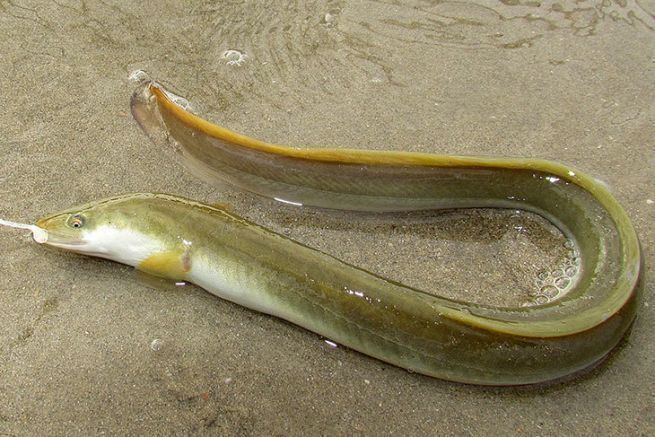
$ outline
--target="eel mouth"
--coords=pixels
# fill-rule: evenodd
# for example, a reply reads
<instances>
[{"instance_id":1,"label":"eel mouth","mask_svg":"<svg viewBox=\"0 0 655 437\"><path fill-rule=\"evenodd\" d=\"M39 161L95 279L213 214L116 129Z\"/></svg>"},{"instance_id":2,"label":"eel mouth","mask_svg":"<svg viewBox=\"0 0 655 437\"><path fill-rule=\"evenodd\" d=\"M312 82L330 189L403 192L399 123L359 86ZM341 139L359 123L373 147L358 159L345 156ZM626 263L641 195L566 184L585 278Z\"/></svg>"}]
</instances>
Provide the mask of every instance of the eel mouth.
<instances>
[{"instance_id":1,"label":"eel mouth","mask_svg":"<svg viewBox=\"0 0 655 437\"><path fill-rule=\"evenodd\" d=\"M44 244L48 243L50 239L50 235L47 230L37 225L32 225L30 229L32 232L32 236L35 242L36 242L40 244Z\"/></svg>"},{"instance_id":2,"label":"eel mouth","mask_svg":"<svg viewBox=\"0 0 655 437\"><path fill-rule=\"evenodd\" d=\"M87 244L86 240L83 233L76 229L72 229L66 225L67 215L60 215L47 216L38 220L35 225L31 228L34 240L37 242L64 249L75 250Z\"/></svg>"}]
</instances>

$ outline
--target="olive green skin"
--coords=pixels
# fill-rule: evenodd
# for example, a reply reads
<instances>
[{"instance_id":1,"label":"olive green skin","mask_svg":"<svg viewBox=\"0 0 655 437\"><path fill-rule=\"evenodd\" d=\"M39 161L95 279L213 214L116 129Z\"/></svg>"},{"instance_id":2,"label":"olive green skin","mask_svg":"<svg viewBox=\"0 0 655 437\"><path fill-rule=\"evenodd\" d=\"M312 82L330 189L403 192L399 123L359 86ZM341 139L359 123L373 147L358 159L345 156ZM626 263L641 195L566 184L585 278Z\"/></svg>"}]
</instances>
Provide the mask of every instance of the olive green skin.
<instances>
[{"instance_id":1,"label":"olive green skin","mask_svg":"<svg viewBox=\"0 0 655 437\"><path fill-rule=\"evenodd\" d=\"M626 213L602 184L584 174L557 163L542 160L462 157L396 152L379 152L342 149L296 149L264 143L218 127L180 108L160 85L150 81L138 89L131 102L134 116L152 137L162 132L175 142L186 162L194 169L263 195L312 206L358 210L391 211L467 207L496 207L525 209L542 215L563 231L575 244L581 259L581 273L574 287L560 299L544 305L520 308L503 308L458 301L431 295L375 275L218 209L171 196L142 194L120 197L109 202L128 212L131 219L124 226L148 225L141 230L163 240L173 235L194 243L191 258L192 272L203 271L199 285L218 295L283 318L368 355L409 370L444 379L475 384L506 385L536 383L561 378L598 362L621 340L634 320L640 286L642 257L637 237ZM216 287L207 281L209 271L220 272ZM220 290L225 287L251 294L250 298Z\"/></svg>"}]
</instances>

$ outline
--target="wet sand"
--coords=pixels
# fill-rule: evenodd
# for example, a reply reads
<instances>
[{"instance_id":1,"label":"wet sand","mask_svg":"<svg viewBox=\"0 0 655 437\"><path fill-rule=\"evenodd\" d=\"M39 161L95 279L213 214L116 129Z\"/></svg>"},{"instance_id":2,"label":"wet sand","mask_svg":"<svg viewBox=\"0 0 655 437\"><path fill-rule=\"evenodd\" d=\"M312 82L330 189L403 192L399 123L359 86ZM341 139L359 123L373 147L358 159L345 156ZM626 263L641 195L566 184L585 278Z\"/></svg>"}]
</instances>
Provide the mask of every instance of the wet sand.
<instances>
[{"instance_id":1,"label":"wet sand","mask_svg":"<svg viewBox=\"0 0 655 437\"><path fill-rule=\"evenodd\" d=\"M0 218L26 222L78 203L126 192L153 191L230 204L236 213L378 273L452 297L496 304L522 304L529 301L537 273L558 267L564 240L552 227L529 215L478 210L389 217L335 214L294 209L227 187L210 186L181 167L173 151L150 143L129 114L130 72L142 68L192 101L197 111L232 129L277 143L483 155L529 156L559 160L605 180L632 218L644 248L646 263L644 296L630 338L600 367L561 383L533 387L488 388L456 384L412 374L341 347L334 348L319 337L287 323L220 300L195 287L155 283L118 264L44 249L23 232L0 228L1 269L0 306L0 435L85 434L219 434L580 435L653 434L655 430L655 318L652 280L655 155L655 4L630 1L598 6L596 2L493 2L457 3L356 1L276 2L266 7L256 2L197 2L154 10L141 6L95 2L0 2L0 121Z\"/></svg>"}]
</instances>

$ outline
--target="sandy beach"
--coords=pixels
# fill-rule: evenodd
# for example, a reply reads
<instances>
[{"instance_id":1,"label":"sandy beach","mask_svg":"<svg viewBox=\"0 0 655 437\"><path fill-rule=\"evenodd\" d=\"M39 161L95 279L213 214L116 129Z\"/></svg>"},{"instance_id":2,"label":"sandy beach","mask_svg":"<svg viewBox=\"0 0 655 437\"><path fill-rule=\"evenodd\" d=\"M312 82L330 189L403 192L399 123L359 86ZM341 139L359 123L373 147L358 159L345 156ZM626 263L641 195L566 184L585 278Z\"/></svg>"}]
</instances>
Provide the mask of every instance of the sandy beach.
<instances>
[{"instance_id":1,"label":"sandy beach","mask_svg":"<svg viewBox=\"0 0 655 437\"><path fill-rule=\"evenodd\" d=\"M563 236L544 219L522 212L480 210L381 215L307 210L273 202L225 185L213 187L184 168L174 150L152 143L133 120L128 102L136 84L127 77L141 69L190 100L196 112L230 129L278 144L552 159L580 169L605 182L630 216L641 240L646 262L643 296L630 337L599 367L560 383L510 388L463 385L414 374L337 345L289 323L225 302L192 285L180 287L138 274L128 266L43 248L22 231L0 227L0 310L0 435L487 435L651 435L655 434L655 301L651 260L655 259L655 3L651 1L482 1L468 2L352 0L246 2L216 1L163 2L157 9L126 1L0 1L0 218L31 224L46 214L103 197L132 192L162 192L229 206L233 212L299 241L384 276L449 297L497 305L528 305L536 274L557 264L565 254Z\"/></svg>"}]
</instances>

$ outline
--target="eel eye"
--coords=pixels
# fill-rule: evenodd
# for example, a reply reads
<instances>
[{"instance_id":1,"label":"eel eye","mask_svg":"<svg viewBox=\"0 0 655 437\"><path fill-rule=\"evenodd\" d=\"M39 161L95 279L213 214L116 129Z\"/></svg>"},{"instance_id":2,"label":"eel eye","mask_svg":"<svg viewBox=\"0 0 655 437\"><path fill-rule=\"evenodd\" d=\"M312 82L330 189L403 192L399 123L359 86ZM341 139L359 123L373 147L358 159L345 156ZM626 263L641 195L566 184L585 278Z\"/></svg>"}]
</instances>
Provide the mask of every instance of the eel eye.
<instances>
[{"instance_id":1,"label":"eel eye","mask_svg":"<svg viewBox=\"0 0 655 437\"><path fill-rule=\"evenodd\" d=\"M78 214L71 216L70 220L69 218L69 223L70 227L77 229L81 228L83 226L84 222L82 217Z\"/></svg>"}]
</instances>

